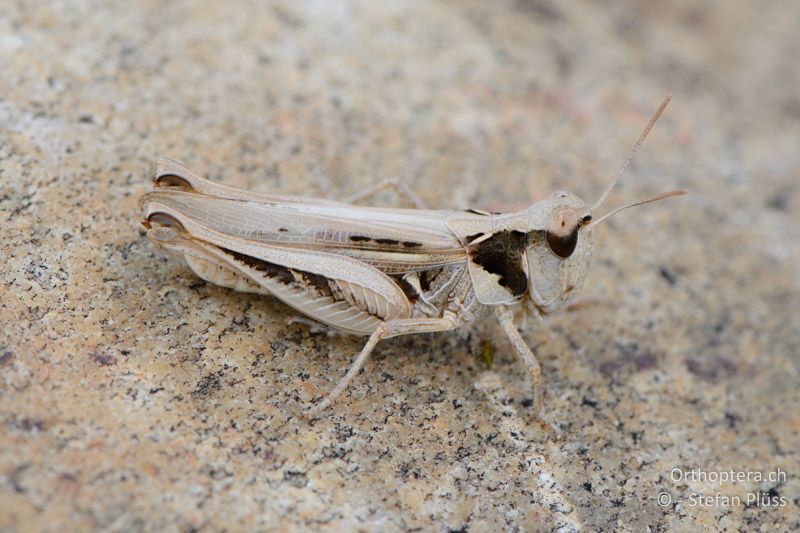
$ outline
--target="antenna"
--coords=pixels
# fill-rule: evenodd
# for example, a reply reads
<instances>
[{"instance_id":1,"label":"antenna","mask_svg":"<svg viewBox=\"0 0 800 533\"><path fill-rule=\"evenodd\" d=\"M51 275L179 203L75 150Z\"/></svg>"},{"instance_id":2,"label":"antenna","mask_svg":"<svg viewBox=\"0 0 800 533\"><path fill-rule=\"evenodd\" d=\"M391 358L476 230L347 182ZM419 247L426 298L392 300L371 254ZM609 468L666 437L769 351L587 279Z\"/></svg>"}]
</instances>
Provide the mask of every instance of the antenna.
<instances>
[{"instance_id":1,"label":"antenna","mask_svg":"<svg viewBox=\"0 0 800 533\"><path fill-rule=\"evenodd\" d=\"M592 208L591 211L594 211L601 206L620 179L623 173L634 158L639 148L643 143L648 134L671 100L671 95L668 95L663 101L655 113L652 117L628 156L626 160L616 174L612 182ZM656 198L647 201L654 201L661 198ZM627 207L641 204L632 204Z\"/></svg>"},{"instance_id":2,"label":"antenna","mask_svg":"<svg viewBox=\"0 0 800 533\"><path fill-rule=\"evenodd\" d=\"M623 206L616 209L596 220L590 223L587 227L591 226L592 227L597 225L604 220L623 210L633 207L653 202L672 197L688 194L688 190L675 190L663 193L658 195Z\"/></svg>"}]
</instances>

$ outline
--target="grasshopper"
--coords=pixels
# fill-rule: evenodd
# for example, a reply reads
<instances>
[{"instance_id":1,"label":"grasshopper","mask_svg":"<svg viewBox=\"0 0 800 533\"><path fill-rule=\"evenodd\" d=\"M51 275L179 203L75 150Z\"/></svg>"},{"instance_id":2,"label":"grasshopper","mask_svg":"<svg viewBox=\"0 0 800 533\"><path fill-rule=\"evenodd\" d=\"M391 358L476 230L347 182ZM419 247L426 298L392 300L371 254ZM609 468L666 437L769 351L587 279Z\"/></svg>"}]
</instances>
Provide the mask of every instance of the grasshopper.
<instances>
[{"instance_id":1,"label":"grasshopper","mask_svg":"<svg viewBox=\"0 0 800 533\"><path fill-rule=\"evenodd\" d=\"M656 111L619 172L592 208L570 192L558 192L517 213L492 213L477 209L453 210L367 207L324 199L254 193L205 180L177 162L159 158L151 174L153 190L142 197L142 221L150 241L182 254L192 270L204 280L240 291L272 295L313 320L349 334L368 336L366 344L330 394L305 411L308 417L316 416L335 401L363 366L379 341L400 335L451 330L473 321L484 309L493 308L510 344L529 370L534 384L533 414L540 424L560 434L558 428L542 419L543 400L540 365L515 326L514 317L518 309L540 319L563 307L582 287L591 259L596 225L625 208L683 194L687 191L672 191L618 208L593 222L593 213L603 204L668 103L668 96ZM391 181L380 184L361 198L392 185L418 205L412 192Z\"/></svg>"}]
</instances>

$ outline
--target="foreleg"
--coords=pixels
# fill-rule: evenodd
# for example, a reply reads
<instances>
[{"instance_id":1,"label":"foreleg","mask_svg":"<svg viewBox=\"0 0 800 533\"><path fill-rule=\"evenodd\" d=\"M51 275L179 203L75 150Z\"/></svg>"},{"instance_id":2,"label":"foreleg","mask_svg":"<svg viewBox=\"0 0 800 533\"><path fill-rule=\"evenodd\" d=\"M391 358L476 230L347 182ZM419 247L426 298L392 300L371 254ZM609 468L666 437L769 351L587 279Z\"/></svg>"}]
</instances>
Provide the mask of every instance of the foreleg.
<instances>
[{"instance_id":1,"label":"foreleg","mask_svg":"<svg viewBox=\"0 0 800 533\"><path fill-rule=\"evenodd\" d=\"M522 360L532 377L534 384L534 391L533 410L535 418L540 425L546 429L554 432L559 439L562 437L562 433L558 427L551 423L546 421L542 416L543 396L541 372L540 366L535 356L523 339L513 321L513 312L509 307L501 306L496 309L496 311L499 321L513 349Z\"/></svg>"}]
</instances>

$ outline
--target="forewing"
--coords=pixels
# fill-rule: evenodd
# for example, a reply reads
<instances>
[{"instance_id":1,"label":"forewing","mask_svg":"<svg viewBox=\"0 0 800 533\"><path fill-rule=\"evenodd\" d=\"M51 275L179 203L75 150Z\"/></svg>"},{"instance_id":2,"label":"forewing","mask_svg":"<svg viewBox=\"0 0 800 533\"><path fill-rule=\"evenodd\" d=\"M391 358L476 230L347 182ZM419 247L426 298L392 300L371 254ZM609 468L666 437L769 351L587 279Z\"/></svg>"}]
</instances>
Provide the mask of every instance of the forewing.
<instances>
[{"instance_id":1,"label":"forewing","mask_svg":"<svg viewBox=\"0 0 800 533\"><path fill-rule=\"evenodd\" d=\"M464 248L446 225L447 211L371 208L332 204L267 202L205 196L196 192L167 189L159 189L146 195L143 200L145 216L158 211L177 212L211 231L257 243L316 250L347 256L372 265L388 273L400 273L450 264L465 260Z\"/></svg>"}]
</instances>

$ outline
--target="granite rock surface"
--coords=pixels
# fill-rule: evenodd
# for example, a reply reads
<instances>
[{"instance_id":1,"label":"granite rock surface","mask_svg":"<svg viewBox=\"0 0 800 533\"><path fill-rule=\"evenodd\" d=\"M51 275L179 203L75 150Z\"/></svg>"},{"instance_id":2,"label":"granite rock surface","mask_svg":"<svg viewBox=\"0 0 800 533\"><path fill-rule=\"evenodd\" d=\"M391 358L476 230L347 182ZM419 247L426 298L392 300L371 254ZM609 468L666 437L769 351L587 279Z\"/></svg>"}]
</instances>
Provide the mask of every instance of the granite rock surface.
<instances>
[{"instance_id":1,"label":"granite rock surface","mask_svg":"<svg viewBox=\"0 0 800 533\"><path fill-rule=\"evenodd\" d=\"M797 2L561 3L547 0L481 1L83 2L10 1L0 12L0 530L296 530L791 531L800 529L800 190L800 39ZM531 382L489 317L459 332L399 338L383 342L341 402L311 425L296 414L333 387L364 340L324 335L289 321L296 313L270 298L232 292L200 281L182 261L145 240L137 205L153 158L168 155L223 183L262 191L343 198L387 177L400 176L433 208L516 209L563 188L593 202L623 160L651 113L668 92L674 99L610 200L609 207L680 186L692 195L624 213L600 228L594 262L579 304L541 324L522 329L543 365L546 415L564 428L564 442L553 441L531 420ZM497 352L491 368L480 356L487 341ZM713 478L716 471L748 474L747 480Z\"/></svg>"}]
</instances>

